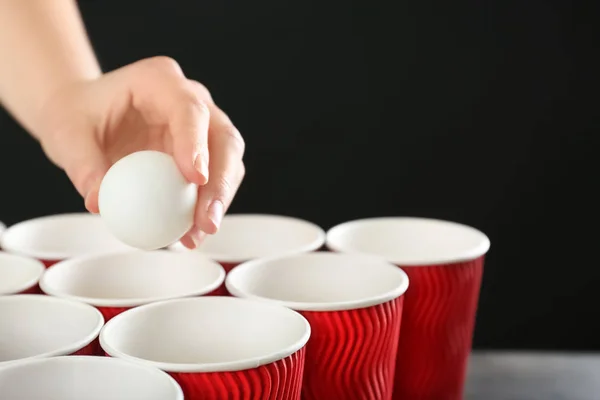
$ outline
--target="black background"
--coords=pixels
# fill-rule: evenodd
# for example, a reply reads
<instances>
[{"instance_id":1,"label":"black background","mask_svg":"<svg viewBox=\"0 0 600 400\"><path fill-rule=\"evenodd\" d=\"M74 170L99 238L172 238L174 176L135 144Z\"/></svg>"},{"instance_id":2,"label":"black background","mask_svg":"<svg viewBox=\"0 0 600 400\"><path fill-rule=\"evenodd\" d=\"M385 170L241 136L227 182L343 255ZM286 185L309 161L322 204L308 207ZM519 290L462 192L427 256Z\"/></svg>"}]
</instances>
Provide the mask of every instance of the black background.
<instances>
[{"instance_id":1,"label":"black background","mask_svg":"<svg viewBox=\"0 0 600 400\"><path fill-rule=\"evenodd\" d=\"M482 290L475 342L477 348L600 349L600 328L596 328L600 304L600 271L597 255L598 243L596 146L592 144L599 127L596 53L600 50L594 41L597 15L567 2L533 0L381 1L317 0L91 1L79 1L89 32L105 72L154 54L175 57L188 77L204 82L247 139L247 176L230 211L286 214L311 220L326 228L343 221L361 217L392 215L437 217L470 224L486 232L492 241ZM11 223L46 214L84 210L81 200L63 173L48 162L38 145L5 114L0 114L0 220Z\"/></svg>"}]
</instances>

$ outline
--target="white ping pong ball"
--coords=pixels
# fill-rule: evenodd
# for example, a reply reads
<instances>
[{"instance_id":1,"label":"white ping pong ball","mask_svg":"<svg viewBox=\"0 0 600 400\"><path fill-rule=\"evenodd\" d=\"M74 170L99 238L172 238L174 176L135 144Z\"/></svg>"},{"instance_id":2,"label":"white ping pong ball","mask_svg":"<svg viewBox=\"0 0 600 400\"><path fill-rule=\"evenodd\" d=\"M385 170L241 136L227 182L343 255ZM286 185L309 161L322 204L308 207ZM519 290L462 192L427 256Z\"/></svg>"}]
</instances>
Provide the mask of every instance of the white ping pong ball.
<instances>
[{"instance_id":1,"label":"white ping pong ball","mask_svg":"<svg viewBox=\"0 0 600 400\"><path fill-rule=\"evenodd\" d=\"M197 185L188 182L180 171L173 158L168 154L156 151L140 151L122 158L111 167L103 179L99 191L99 208L100 214L106 225L113 235L126 244L142 250L153 250L163 248L177 241L192 227L198 192Z\"/></svg>"}]
</instances>

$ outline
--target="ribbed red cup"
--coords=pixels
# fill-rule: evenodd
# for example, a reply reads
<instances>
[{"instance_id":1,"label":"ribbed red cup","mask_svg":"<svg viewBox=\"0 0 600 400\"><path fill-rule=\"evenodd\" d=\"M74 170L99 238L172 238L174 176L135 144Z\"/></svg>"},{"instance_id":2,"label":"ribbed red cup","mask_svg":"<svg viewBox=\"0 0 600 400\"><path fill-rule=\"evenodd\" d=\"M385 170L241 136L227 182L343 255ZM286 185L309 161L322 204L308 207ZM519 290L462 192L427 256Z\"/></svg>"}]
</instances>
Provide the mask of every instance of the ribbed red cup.
<instances>
[{"instance_id":1,"label":"ribbed red cup","mask_svg":"<svg viewBox=\"0 0 600 400\"><path fill-rule=\"evenodd\" d=\"M44 265L38 260L26 257L0 252L0 296L14 294L40 294L38 283L45 269Z\"/></svg>"},{"instance_id":2,"label":"ribbed red cup","mask_svg":"<svg viewBox=\"0 0 600 400\"><path fill-rule=\"evenodd\" d=\"M394 400L462 400L468 359L470 353L485 256L490 246L489 238L481 232L471 227L451 222L431 219L390 217L366 219L344 223L331 229L327 236L327 245L333 251L357 254L370 254L382 257L402 268L410 278L410 287L405 296L402 332L400 336L394 395Z\"/></svg>"},{"instance_id":3,"label":"ribbed red cup","mask_svg":"<svg viewBox=\"0 0 600 400\"><path fill-rule=\"evenodd\" d=\"M201 245L195 250L220 263L225 269L227 273L236 266L243 262L261 258L272 257L316 251L325 244L325 231L314 223L300 219L285 216L262 214L228 214L224 218L217 234L207 236ZM169 248L175 251L184 251L188 250L178 242ZM228 295L225 285L223 285L219 294Z\"/></svg>"},{"instance_id":4,"label":"ribbed red cup","mask_svg":"<svg viewBox=\"0 0 600 400\"><path fill-rule=\"evenodd\" d=\"M0 296L0 337L2 341L0 348L0 367L11 365L30 359L67 355L90 355L99 354L97 338L104 321L100 312L92 306L69 300L40 295L11 295L9 296Z\"/></svg>"},{"instance_id":5,"label":"ribbed red cup","mask_svg":"<svg viewBox=\"0 0 600 400\"><path fill-rule=\"evenodd\" d=\"M128 360L132 362L158 368L169 373L181 385L186 400L299 400L304 369L305 345L310 336L310 326L304 317L294 311L284 307L250 300L219 296L204 297L172 300L141 306L127 311L117 316L107 323L100 336L101 345L107 355Z\"/></svg>"},{"instance_id":6,"label":"ribbed red cup","mask_svg":"<svg viewBox=\"0 0 600 400\"><path fill-rule=\"evenodd\" d=\"M206 295L211 293L221 287L225 277L225 272L221 265L197 252L174 252L158 250L154 251L131 251L75 258L60 262L48 268L40 281L40 286L45 294L75 300L95 306L101 311L106 321L131 308L141 305L170 299Z\"/></svg>"},{"instance_id":7,"label":"ribbed red cup","mask_svg":"<svg viewBox=\"0 0 600 400\"><path fill-rule=\"evenodd\" d=\"M226 280L227 288L233 295L286 306L299 312L310 322L312 335L307 346L306 365L302 393L302 398L306 400L336 399L353 400L371 399L390 400L392 395L398 340L400 333L403 302L403 296L409 284L407 275L394 265L374 257L317 252L315 253L251 261L240 265L231 271Z\"/></svg>"},{"instance_id":8,"label":"ribbed red cup","mask_svg":"<svg viewBox=\"0 0 600 400\"><path fill-rule=\"evenodd\" d=\"M112 400L120 399L133 400L184 400L182 390L172 378L163 372L153 368L138 365L117 359L105 357L80 357L64 356L42 359L30 360L0 369L0 398L7 400L33 400L40 399L85 400L93 399Z\"/></svg>"},{"instance_id":9,"label":"ribbed red cup","mask_svg":"<svg viewBox=\"0 0 600 400\"><path fill-rule=\"evenodd\" d=\"M62 260L94 254L99 254L130 250L134 249L118 241L105 226L100 216L87 213L69 213L40 217L15 224L6 229L0 237L0 248L7 252L38 259L48 267Z\"/></svg>"}]
</instances>

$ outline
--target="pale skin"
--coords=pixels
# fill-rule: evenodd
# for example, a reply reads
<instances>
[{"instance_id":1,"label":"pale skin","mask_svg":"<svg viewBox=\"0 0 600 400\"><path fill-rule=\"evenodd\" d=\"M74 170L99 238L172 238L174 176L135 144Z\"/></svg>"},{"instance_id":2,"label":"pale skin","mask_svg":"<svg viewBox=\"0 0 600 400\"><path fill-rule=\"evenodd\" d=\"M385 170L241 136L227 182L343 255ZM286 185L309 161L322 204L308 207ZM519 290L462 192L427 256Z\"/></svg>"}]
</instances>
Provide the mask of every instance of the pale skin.
<instances>
[{"instance_id":1,"label":"pale skin","mask_svg":"<svg viewBox=\"0 0 600 400\"><path fill-rule=\"evenodd\" d=\"M48 158L66 173L84 200L87 211L98 213L98 191L103 177L112 164L127 154L142 150L157 150L172 154L187 181L200 185L194 227L180 240L187 248L194 248L209 234L217 233L223 215L230 205L245 174L243 159L245 145L242 137L226 114L216 106L208 90L200 83L187 78L175 60L162 56L145 59L107 73L101 70L89 41L75 0L0 0L0 102L31 135L38 140Z\"/></svg>"}]
</instances>

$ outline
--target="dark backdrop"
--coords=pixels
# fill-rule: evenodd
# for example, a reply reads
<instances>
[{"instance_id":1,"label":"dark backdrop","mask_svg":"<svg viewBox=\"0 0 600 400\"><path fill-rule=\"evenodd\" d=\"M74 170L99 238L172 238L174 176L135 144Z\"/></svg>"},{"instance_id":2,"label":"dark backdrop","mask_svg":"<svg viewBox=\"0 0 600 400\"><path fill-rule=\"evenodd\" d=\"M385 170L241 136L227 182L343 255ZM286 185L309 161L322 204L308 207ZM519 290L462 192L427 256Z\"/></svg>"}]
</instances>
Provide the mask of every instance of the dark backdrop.
<instances>
[{"instance_id":1,"label":"dark backdrop","mask_svg":"<svg viewBox=\"0 0 600 400\"><path fill-rule=\"evenodd\" d=\"M593 197L598 181L593 138L598 132L597 92L594 35L595 15L588 10L577 15L571 2L532 0L383 1L315 0L90 1L80 2L92 41L106 71L152 55L168 55L179 61L188 76L205 83L245 136L247 143L247 176L231 211L287 214L314 221L326 228L346 220L368 216L405 215L443 218L470 224L488 233L492 242L481 297L475 347L516 348L600 349L600 328L596 328L600 276L596 211L598 197ZM83 210L82 202L64 175L47 161L37 144L5 114L0 115L0 171L3 181L0 193L0 220L10 223L44 214Z\"/></svg>"}]
</instances>

